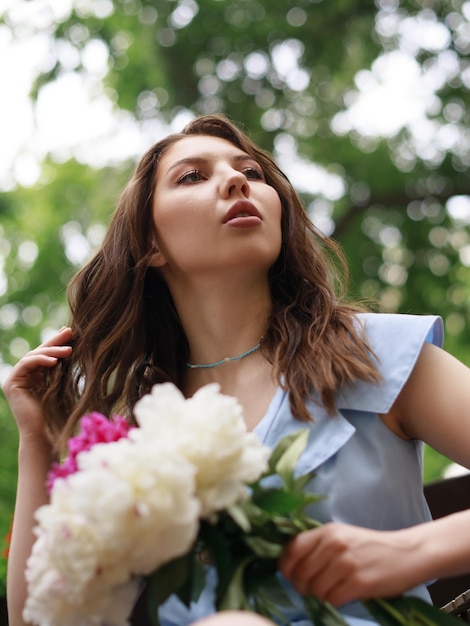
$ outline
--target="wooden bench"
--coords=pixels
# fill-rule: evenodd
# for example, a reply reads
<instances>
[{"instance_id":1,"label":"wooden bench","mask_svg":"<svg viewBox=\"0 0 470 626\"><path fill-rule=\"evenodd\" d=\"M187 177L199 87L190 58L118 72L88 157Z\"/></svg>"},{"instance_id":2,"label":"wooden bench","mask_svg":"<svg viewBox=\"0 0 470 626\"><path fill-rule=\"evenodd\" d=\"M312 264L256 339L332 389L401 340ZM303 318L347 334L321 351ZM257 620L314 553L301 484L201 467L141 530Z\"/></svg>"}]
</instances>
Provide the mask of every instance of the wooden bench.
<instances>
[{"instance_id":1,"label":"wooden bench","mask_svg":"<svg viewBox=\"0 0 470 626\"><path fill-rule=\"evenodd\" d=\"M459 477L440 480L425 486L424 491L434 519L462 510L470 508L470 473ZM469 621L467 613L470 609L470 574L441 579L430 585L429 589L434 605L441 607L448 612L459 615L464 621Z\"/></svg>"}]
</instances>

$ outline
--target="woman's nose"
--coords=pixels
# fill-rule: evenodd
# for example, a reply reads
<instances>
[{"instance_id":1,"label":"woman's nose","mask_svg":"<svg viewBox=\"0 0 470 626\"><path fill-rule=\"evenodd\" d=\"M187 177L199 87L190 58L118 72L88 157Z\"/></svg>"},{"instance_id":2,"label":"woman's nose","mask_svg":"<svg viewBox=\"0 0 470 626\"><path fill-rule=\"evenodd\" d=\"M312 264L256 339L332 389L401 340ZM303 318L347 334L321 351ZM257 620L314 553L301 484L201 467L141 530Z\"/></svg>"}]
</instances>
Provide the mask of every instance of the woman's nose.
<instances>
[{"instance_id":1,"label":"woman's nose","mask_svg":"<svg viewBox=\"0 0 470 626\"><path fill-rule=\"evenodd\" d=\"M231 168L226 171L222 172L221 191L221 195L224 197L229 197L238 193L242 194L243 196L248 197L250 190L248 182L244 174L237 170Z\"/></svg>"}]
</instances>

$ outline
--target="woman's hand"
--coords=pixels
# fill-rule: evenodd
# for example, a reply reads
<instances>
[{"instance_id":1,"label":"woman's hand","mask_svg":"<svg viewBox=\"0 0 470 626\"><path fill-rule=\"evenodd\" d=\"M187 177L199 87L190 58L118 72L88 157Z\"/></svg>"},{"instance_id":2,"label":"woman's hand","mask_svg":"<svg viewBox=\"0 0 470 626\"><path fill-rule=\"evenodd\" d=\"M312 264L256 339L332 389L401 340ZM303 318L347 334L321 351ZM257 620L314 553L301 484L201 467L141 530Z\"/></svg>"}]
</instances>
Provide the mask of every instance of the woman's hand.
<instances>
[{"instance_id":1,"label":"woman's hand","mask_svg":"<svg viewBox=\"0 0 470 626\"><path fill-rule=\"evenodd\" d=\"M16 364L3 384L3 390L17 424L20 436L20 443L18 457L18 483L12 537L10 546L7 582L9 621L11 625L25 626L22 616L26 595L25 567L35 538L32 529L36 523L34 516L37 508L49 501L45 485L52 458L51 447L45 435L44 417L41 405L41 399L44 392L45 374L47 370L54 367L59 360L71 356L72 348L66 344L72 340L72 332L70 328L64 328L35 349L29 352Z\"/></svg>"},{"instance_id":2,"label":"woman's hand","mask_svg":"<svg viewBox=\"0 0 470 626\"><path fill-rule=\"evenodd\" d=\"M338 523L329 523L319 528L304 532L295 537L286 547L279 563L279 569L286 579L290 580L298 592L303 595L314 594L320 599L327 601L336 606L340 606L350 601L376 597L390 597L398 595L420 583L426 581L427 573L425 569L427 561L422 551L427 549L417 528L423 530L426 525L395 531L379 531Z\"/></svg>"},{"instance_id":3,"label":"woman's hand","mask_svg":"<svg viewBox=\"0 0 470 626\"><path fill-rule=\"evenodd\" d=\"M71 328L65 327L35 349L29 352L14 366L3 385L3 390L17 424L19 432L21 437L44 437L44 419L41 408L41 397L44 390L44 378L45 370L54 367L60 359L69 357L72 351L72 347L64 344L71 341L72 333Z\"/></svg>"}]
</instances>

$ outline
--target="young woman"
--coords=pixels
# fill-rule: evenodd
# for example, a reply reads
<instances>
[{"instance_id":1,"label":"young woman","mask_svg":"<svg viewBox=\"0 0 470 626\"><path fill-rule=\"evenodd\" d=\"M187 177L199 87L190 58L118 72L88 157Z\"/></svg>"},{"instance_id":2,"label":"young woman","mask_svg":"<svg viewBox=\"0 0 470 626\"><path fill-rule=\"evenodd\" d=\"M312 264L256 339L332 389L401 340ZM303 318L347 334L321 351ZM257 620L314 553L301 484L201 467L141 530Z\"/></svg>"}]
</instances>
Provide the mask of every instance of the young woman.
<instances>
[{"instance_id":1,"label":"young woman","mask_svg":"<svg viewBox=\"0 0 470 626\"><path fill-rule=\"evenodd\" d=\"M405 590L428 599L424 581L464 565L446 562L426 541L427 536L438 536L441 525L424 523L430 520L421 485L422 440L461 464L470 468L470 372L442 349L442 323L438 317L369 314L345 302L338 278L345 267L336 245L313 228L296 192L270 156L258 148L247 136L222 116L202 116L180 133L155 144L143 157L120 200L101 249L73 281L69 291L73 322L17 363L3 387L20 432L18 491L8 573L9 626L21 626L25 595L24 566L31 549L34 510L48 499L43 486L50 463L87 411L130 413L135 401L156 383L172 380L188 397L207 382L219 382L222 392L239 398L247 424L269 447L302 423L311 430L308 446L299 463L299 472L316 471L308 489L328 496L311 508L310 514L326 524L324 528L302 534L287 547L279 566L294 607L284 612L290 624L308 625L299 594L312 592L337 604L350 624L370 619L355 600L373 595L394 595ZM237 614L208 617L213 611L213 580L211 576L199 602L189 610L173 597L161 609L160 619L163 626L181 626L206 617L210 626L242 618ZM262 624L256 615L245 619Z\"/></svg>"}]
</instances>

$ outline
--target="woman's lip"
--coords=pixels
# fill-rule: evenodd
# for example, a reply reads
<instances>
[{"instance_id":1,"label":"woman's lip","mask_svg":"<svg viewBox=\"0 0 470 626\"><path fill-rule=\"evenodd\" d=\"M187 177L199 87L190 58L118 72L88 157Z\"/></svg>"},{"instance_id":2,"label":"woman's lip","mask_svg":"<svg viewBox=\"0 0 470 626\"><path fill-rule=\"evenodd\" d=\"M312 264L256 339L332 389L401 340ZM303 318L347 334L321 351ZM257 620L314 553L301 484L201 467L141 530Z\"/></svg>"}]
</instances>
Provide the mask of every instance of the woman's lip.
<instances>
[{"instance_id":1,"label":"woman's lip","mask_svg":"<svg viewBox=\"0 0 470 626\"><path fill-rule=\"evenodd\" d=\"M247 225L251 224L259 224L262 220L260 213L251 202L245 200L241 200L234 203L227 212L224 217L223 222L224 224L230 222L233 226L239 223L243 223Z\"/></svg>"},{"instance_id":2,"label":"woman's lip","mask_svg":"<svg viewBox=\"0 0 470 626\"><path fill-rule=\"evenodd\" d=\"M262 221L260 217L253 215L234 217L224 222L226 224L232 227L249 228L260 225Z\"/></svg>"}]
</instances>

